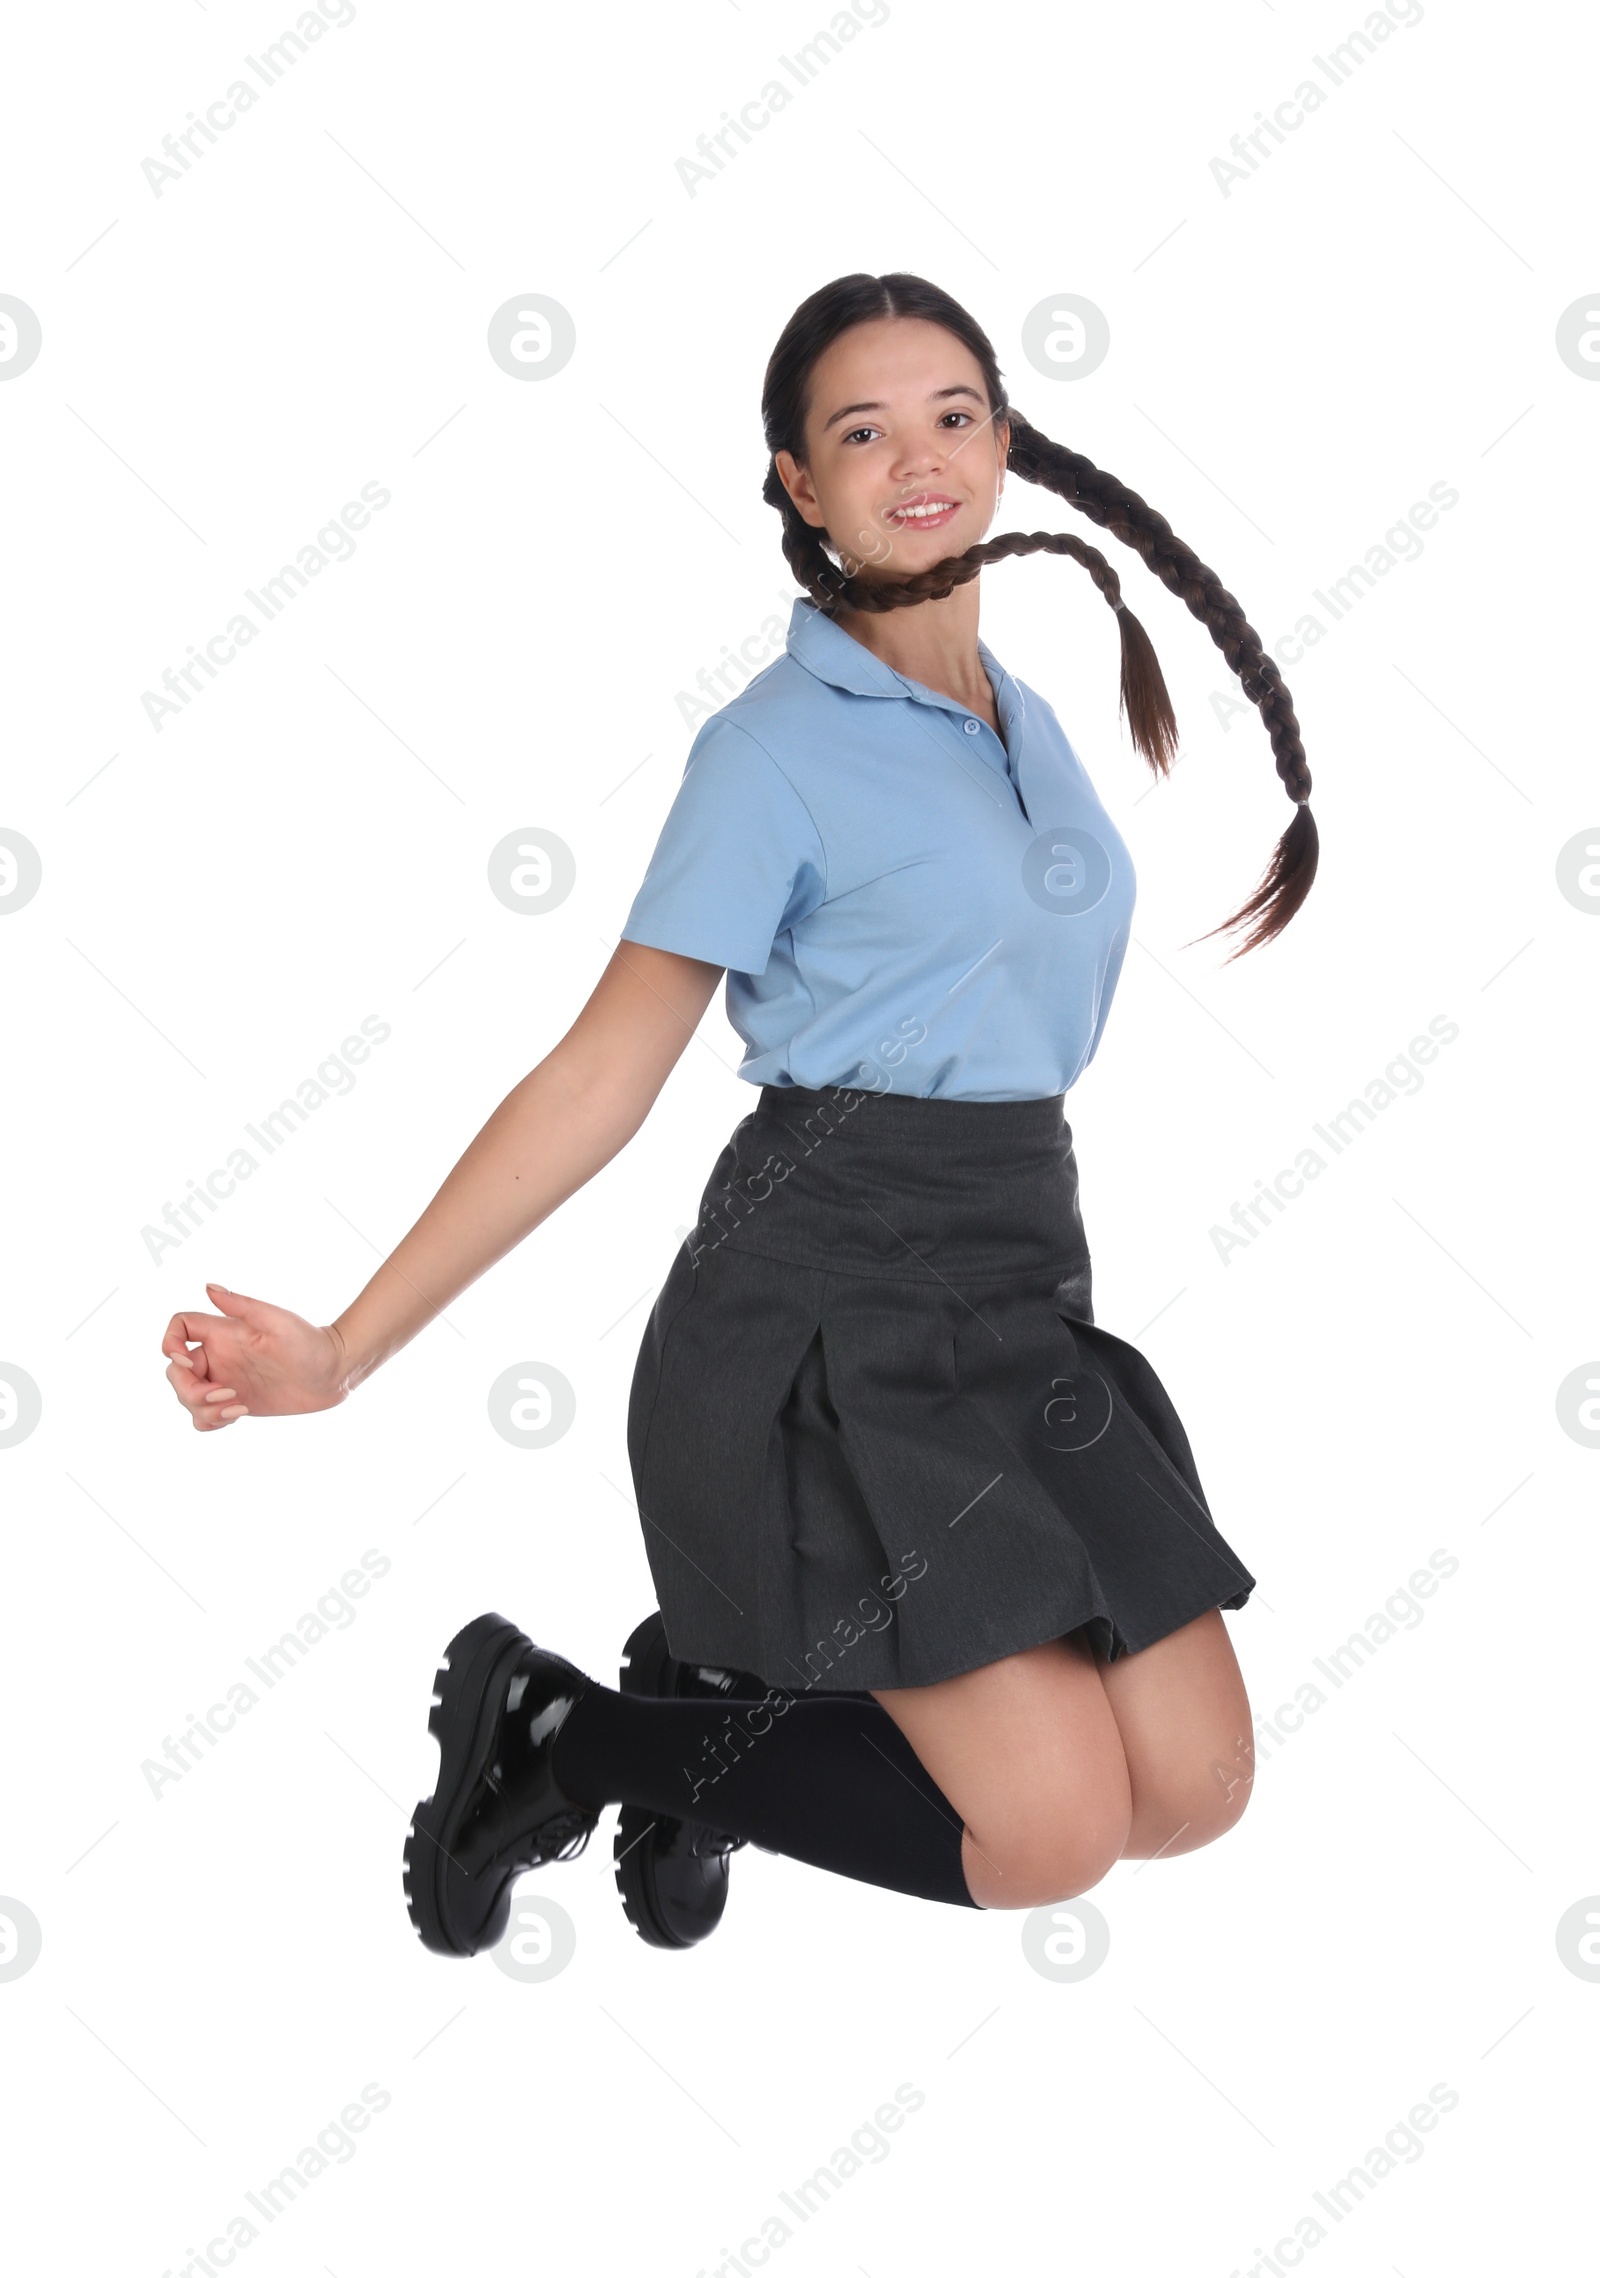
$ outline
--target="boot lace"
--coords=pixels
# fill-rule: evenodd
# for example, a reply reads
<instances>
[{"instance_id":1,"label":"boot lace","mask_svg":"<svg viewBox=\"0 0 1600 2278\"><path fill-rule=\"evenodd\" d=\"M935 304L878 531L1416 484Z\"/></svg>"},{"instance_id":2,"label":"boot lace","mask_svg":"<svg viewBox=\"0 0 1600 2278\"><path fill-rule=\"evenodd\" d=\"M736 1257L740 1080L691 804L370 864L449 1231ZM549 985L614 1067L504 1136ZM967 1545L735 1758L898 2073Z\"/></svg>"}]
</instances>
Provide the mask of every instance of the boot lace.
<instances>
[{"instance_id":1,"label":"boot lace","mask_svg":"<svg viewBox=\"0 0 1600 2278\"><path fill-rule=\"evenodd\" d=\"M598 1822L598 1814L574 1807L554 1815L538 1832L537 1851L539 1863L551 1863L573 1859L583 1852Z\"/></svg>"}]
</instances>

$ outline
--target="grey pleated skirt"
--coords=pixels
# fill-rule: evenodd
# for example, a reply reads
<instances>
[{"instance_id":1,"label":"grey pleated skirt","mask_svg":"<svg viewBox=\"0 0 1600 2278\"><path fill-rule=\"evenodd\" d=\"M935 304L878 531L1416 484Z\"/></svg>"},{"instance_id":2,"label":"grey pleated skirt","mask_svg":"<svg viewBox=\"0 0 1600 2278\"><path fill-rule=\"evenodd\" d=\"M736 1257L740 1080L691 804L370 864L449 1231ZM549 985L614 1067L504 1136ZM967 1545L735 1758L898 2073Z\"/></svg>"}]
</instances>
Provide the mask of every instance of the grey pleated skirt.
<instances>
[{"instance_id":1,"label":"grey pleated skirt","mask_svg":"<svg viewBox=\"0 0 1600 2278\"><path fill-rule=\"evenodd\" d=\"M670 1650L683 1660L738 1669L786 1691L856 1692L933 1683L1082 1627L1103 1661L1137 1652L1213 1607L1242 1608L1255 1581L1214 1525L1182 1424L1154 1369L1136 1348L1095 1325L1075 1157L1063 1097L981 1104L860 1091L765 1087L713 1166L696 1226L679 1250L643 1335L629 1401L628 1444L644 1538Z\"/></svg>"}]
</instances>

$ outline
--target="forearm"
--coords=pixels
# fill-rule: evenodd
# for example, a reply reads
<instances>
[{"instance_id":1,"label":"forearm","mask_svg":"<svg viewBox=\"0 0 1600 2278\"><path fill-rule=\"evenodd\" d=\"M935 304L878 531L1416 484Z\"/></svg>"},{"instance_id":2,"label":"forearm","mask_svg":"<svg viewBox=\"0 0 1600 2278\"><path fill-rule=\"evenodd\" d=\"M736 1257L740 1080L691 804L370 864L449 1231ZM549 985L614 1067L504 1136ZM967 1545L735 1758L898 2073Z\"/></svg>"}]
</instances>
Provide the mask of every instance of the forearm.
<instances>
[{"instance_id":1,"label":"forearm","mask_svg":"<svg viewBox=\"0 0 1600 2278\"><path fill-rule=\"evenodd\" d=\"M347 1353L346 1388L352 1390L619 1153L640 1127L652 1101L595 1066L592 1055L565 1053L559 1046L508 1094L463 1154L421 1216L347 1309L330 1325Z\"/></svg>"}]
</instances>

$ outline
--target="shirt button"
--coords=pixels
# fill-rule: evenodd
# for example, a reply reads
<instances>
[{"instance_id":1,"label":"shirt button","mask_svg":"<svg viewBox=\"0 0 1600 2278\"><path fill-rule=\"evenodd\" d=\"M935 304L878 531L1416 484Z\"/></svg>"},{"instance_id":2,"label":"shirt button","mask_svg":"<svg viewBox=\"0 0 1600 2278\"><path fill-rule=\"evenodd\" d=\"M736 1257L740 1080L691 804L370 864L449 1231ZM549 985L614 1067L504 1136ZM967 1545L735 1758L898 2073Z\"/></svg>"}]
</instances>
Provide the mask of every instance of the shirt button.
<instances>
[{"instance_id":1,"label":"shirt button","mask_svg":"<svg viewBox=\"0 0 1600 2278\"><path fill-rule=\"evenodd\" d=\"M965 732L970 735L980 733L980 724L976 719L968 718L963 723Z\"/></svg>"}]
</instances>

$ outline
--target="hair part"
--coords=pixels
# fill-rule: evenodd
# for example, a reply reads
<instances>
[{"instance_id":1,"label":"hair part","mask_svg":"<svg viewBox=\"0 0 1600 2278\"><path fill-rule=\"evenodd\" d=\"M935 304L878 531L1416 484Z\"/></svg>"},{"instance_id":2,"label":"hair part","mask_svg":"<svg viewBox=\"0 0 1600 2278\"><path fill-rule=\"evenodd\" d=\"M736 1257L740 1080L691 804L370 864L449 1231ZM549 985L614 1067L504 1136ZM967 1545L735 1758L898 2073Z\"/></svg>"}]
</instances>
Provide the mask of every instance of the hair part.
<instances>
[{"instance_id":1,"label":"hair part","mask_svg":"<svg viewBox=\"0 0 1600 2278\"><path fill-rule=\"evenodd\" d=\"M865 577L829 555L822 532L804 520L784 486L775 461L780 450L804 464L814 365L830 343L858 324L885 317L917 317L939 324L966 347L982 369L993 426L1009 422L1008 469L1056 495L1130 548L1206 627L1266 726L1280 779L1297 808L1254 892L1213 934L1250 927L1235 957L1277 936L1300 909L1317 874L1318 836L1309 805L1311 779L1289 690L1235 597L1142 497L1084 456L1049 439L1010 404L990 339L961 305L930 282L909 273L857 273L836 279L808 297L792 314L769 358L761 401L769 460L762 497L782 513L782 546L792 571L818 608L832 616L842 607L876 613L944 597L992 562L1037 551L1071 556L1083 567L1117 616L1121 645L1120 711L1134 744L1158 779L1170 773L1179 738L1170 697L1150 637L1124 601L1117 572L1101 552L1068 533L1014 532L981 542L906 580Z\"/></svg>"}]
</instances>

